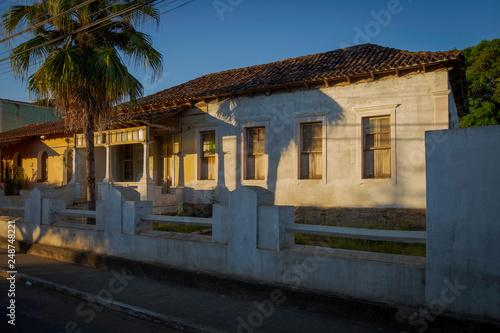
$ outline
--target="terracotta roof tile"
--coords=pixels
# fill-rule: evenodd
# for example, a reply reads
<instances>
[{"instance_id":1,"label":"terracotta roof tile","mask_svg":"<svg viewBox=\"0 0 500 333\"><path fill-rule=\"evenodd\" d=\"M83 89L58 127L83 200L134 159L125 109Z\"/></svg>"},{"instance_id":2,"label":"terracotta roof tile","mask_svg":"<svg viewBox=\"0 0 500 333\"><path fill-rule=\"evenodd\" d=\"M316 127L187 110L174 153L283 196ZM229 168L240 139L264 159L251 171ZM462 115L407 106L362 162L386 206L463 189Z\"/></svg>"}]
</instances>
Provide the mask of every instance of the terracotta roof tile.
<instances>
[{"instance_id":1,"label":"terracotta roof tile","mask_svg":"<svg viewBox=\"0 0 500 333\"><path fill-rule=\"evenodd\" d=\"M52 134L59 133L63 133L66 131L65 128L64 120L59 120L57 121L47 122L28 125L0 133L0 142L11 141L16 139L20 139L35 136Z\"/></svg>"},{"instance_id":2,"label":"terracotta roof tile","mask_svg":"<svg viewBox=\"0 0 500 333\"><path fill-rule=\"evenodd\" d=\"M185 110L189 109L189 106L185 105L177 107L167 107L150 110L146 111L132 112L118 114L113 122L117 123L121 123L137 121L155 121L162 118L174 115Z\"/></svg>"},{"instance_id":3,"label":"terracotta roof tile","mask_svg":"<svg viewBox=\"0 0 500 333\"><path fill-rule=\"evenodd\" d=\"M0 134L0 143L15 141L22 139L26 139L35 136L64 133L70 133L66 128L64 120L57 121L47 122L28 125L1 133ZM118 114L113 122L116 123L124 123L143 120L144 121L155 121L161 118L171 116L188 109L188 106L181 106L177 107L162 108L146 111Z\"/></svg>"},{"instance_id":4,"label":"terracotta roof tile","mask_svg":"<svg viewBox=\"0 0 500 333\"><path fill-rule=\"evenodd\" d=\"M139 100L139 106L151 105L156 103L213 97L218 95L247 92L253 90L277 86L328 79L338 78L380 71L399 69L407 67L459 59L460 52L411 52L369 44L363 44L348 48L336 50L324 53L311 55L260 65L224 71L205 75L190 81L143 98ZM122 107L127 108L126 103Z\"/></svg>"}]
</instances>

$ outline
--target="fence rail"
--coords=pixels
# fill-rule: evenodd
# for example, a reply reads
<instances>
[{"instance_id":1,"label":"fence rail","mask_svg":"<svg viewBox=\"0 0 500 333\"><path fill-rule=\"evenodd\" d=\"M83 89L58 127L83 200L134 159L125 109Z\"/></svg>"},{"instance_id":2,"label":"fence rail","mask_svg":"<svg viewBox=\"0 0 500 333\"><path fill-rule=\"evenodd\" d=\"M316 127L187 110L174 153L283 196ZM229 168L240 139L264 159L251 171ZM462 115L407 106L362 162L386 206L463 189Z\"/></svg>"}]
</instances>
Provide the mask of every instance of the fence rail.
<instances>
[{"instance_id":1,"label":"fence rail","mask_svg":"<svg viewBox=\"0 0 500 333\"><path fill-rule=\"evenodd\" d=\"M58 216L71 217L79 217L92 218L96 218L96 211L83 210L69 209L59 209L53 212Z\"/></svg>"},{"instance_id":2,"label":"fence rail","mask_svg":"<svg viewBox=\"0 0 500 333\"><path fill-rule=\"evenodd\" d=\"M349 238L370 240L399 242L410 243L426 243L426 231L412 231L390 230L368 229L363 229L317 225L297 224L291 224L286 227L286 231L299 233L335 237Z\"/></svg>"},{"instance_id":3,"label":"fence rail","mask_svg":"<svg viewBox=\"0 0 500 333\"><path fill-rule=\"evenodd\" d=\"M2 206L1 208L0 206L0 210L9 210L20 211L24 211L25 209L25 207L23 206Z\"/></svg>"},{"instance_id":4,"label":"fence rail","mask_svg":"<svg viewBox=\"0 0 500 333\"><path fill-rule=\"evenodd\" d=\"M142 217L142 221L149 222L159 223L180 224L188 225L205 226L212 227L212 218L187 217L183 216L177 216L155 215L147 215Z\"/></svg>"}]
</instances>

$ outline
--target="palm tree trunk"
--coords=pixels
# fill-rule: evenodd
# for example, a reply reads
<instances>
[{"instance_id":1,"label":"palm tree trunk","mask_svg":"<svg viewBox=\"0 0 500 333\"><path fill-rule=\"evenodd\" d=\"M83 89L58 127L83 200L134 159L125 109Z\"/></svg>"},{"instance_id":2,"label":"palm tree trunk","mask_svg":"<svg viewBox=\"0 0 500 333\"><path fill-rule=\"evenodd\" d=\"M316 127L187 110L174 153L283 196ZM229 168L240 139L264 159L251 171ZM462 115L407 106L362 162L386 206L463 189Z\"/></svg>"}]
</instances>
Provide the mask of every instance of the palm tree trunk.
<instances>
[{"instance_id":1,"label":"palm tree trunk","mask_svg":"<svg viewBox=\"0 0 500 333\"><path fill-rule=\"evenodd\" d=\"M86 151L86 172L87 188L88 210L95 211L96 207L96 197L95 174L95 164L94 141L94 122L93 115L89 112L87 112L87 119L85 127Z\"/></svg>"}]
</instances>

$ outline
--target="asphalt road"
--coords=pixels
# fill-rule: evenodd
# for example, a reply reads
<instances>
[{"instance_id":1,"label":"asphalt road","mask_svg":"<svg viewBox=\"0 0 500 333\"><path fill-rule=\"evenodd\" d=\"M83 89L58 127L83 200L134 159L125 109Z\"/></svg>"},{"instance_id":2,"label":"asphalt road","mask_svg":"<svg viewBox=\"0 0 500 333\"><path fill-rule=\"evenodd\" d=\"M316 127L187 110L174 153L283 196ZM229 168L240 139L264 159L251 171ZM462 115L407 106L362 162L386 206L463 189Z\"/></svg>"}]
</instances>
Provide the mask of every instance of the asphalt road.
<instances>
[{"instance_id":1,"label":"asphalt road","mask_svg":"<svg viewBox=\"0 0 500 333\"><path fill-rule=\"evenodd\" d=\"M53 291L34 286L27 286L23 281L16 281L15 296L15 326L8 323L10 319L7 314L10 299L8 295L9 282L3 277L0 281L0 332L75 333L90 332L94 333L103 332L109 333L118 332L122 333L131 332L159 332L174 333L179 331L136 318L117 312L111 311Z\"/></svg>"}]
</instances>

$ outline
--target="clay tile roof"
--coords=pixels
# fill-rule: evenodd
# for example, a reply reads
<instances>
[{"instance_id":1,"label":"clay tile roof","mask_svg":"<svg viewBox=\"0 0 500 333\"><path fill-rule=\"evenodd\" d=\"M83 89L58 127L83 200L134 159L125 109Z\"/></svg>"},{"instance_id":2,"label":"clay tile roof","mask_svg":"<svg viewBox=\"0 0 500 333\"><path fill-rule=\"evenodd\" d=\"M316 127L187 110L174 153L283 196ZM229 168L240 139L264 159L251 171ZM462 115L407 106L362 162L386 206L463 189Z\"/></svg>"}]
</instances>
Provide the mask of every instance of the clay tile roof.
<instances>
[{"instance_id":1,"label":"clay tile roof","mask_svg":"<svg viewBox=\"0 0 500 333\"><path fill-rule=\"evenodd\" d=\"M183 105L184 106L172 107L167 107L161 108L145 111L133 112L117 114L113 122L116 123L123 123L137 121L148 121L153 122L165 117L168 117L189 109L189 106Z\"/></svg>"},{"instance_id":2,"label":"clay tile roof","mask_svg":"<svg viewBox=\"0 0 500 333\"><path fill-rule=\"evenodd\" d=\"M0 133L0 143L10 143L28 139L32 137L37 136L53 134L70 133L66 128L64 119L56 121L32 124L4 132ZM161 108L148 111L134 112L119 114L114 119L113 123L124 123L136 121L148 121L153 122L162 118L171 116L186 110L190 107L185 105L177 107Z\"/></svg>"},{"instance_id":3,"label":"clay tile roof","mask_svg":"<svg viewBox=\"0 0 500 333\"><path fill-rule=\"evenodd\" d=\"M206 98L224 95L249 92L256 90L299 83L338 78L389 70L400 69L425 64L433 64L457 59L461 56L459 52L413 52L401 50L370 44L363 44L347 48L260 65L224 71L205 75L185 83L162 91L139 100L139 106L153 105L157 103Z\"/></svg>"},{"instance_id":4,"label":"clay tile roof","mask_svg":"<svg viewBox=\"0 0 500 333\"><path fill-rule=\"evenodd\" d=\"M33 124L0 133L0 142L12 141L20 139L27 138L35 136L45 135L65 132L65 125L64 120L55 121L40 123Z\"/></svg>"}]
</instances>

